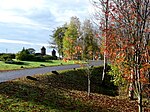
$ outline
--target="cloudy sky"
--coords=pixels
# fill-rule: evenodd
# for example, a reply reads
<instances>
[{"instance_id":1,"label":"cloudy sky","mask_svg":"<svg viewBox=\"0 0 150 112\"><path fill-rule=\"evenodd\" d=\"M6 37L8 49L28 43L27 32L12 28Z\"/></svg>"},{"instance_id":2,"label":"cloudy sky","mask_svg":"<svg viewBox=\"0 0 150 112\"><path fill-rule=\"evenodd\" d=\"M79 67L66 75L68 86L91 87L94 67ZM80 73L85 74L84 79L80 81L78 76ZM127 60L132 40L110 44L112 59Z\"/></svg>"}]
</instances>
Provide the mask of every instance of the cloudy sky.
<instances>
[{"instance_id":1,"label":"cloudy sky","mask_svg":"<svg viewBox=\"0 0 150 112\"><path fill-rule=\"evenodd\" d=\"M48 48L48 41L50 41L50 36L48 36L52 34L53 29L64 24L64 23L69 22L70 18L70 17L75 16L79 17L82 22L85 18L90 18L90 14L91 6L89 0L0 0L0 53L11 52L11 53L15 53L21 50L22 50L23 47L28 48L35 48L36 52L40 51L41 46L44 46ZM50 50L46 52L50 52L52 50Z\"/></svg>"}]
</instances>

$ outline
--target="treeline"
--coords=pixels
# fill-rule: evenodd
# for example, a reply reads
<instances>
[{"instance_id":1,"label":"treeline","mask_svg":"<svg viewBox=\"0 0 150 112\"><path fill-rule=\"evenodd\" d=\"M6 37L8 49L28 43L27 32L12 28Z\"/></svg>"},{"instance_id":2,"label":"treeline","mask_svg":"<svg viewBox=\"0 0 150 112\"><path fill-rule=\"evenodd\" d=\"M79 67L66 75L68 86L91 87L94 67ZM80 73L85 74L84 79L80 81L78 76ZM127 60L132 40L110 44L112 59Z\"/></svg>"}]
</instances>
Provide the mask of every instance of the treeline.
<instances>
[{"instance_id":1,"label":"treeline","mask_svg":"<svg viewBox=\"0 0 150 112\"><path fill-rule=\"evenodd\" d=\"M15 54L7 53L0 53L0 61L4 61L6 63L15 63L13 59L15 59L21 61L39 61L37 62L41 61L42 62L50 60L56 60L57 58L57 56L45 55L43 55L39 53L35 53L34 50L35 49L27 49L23 48L21 52L20 50L19 52Z\"/></svg>"},{"instance_id":2,"label":"treeline","mask_svg":"<svg viewBox=\"0 0 150 112\"><path fill-rule=\"evenodd\" d=\"M51 38L52 36L57 47L58 51L60 57L71 59L98 59L100 56L100 42L99 38L96 37L96 35L98 32L97 28L95 27L94 26L91 21L87 19L82 23L80 22L79 18L75 17L71 17L70 22L65 24L61 26L56 28L53 32L53 36L52 34Z\"/></svg>"}]
</instances>

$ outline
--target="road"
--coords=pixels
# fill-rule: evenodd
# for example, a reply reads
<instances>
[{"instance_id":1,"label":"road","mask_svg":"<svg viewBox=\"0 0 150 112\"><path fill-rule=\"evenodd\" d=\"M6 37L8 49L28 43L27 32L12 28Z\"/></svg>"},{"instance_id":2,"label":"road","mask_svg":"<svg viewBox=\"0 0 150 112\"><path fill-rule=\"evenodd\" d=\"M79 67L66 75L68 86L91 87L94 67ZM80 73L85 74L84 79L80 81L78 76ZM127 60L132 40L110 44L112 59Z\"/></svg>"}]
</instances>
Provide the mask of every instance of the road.
<instances>
[{"instance_id":1,"label":"road","mask_svg":"<svg viewBox=\"0 0 150 112\"><path fill-rule=\"evenodd\" d=\"M13 71L1 72L0 73L0 83L3 82L18 78L26 76L31 76L37 74L42 74L57 70L58 71L60 70L64 70L76 68L80 68L80 65L76 64L72 65L58 66L50 67L36 68L30 69L26 69ZM101 61L89 61L89 65L92 66L92 65L97 66L102 65L103 63L103 61L99 60Z\"/></svg>"}]
</instances>

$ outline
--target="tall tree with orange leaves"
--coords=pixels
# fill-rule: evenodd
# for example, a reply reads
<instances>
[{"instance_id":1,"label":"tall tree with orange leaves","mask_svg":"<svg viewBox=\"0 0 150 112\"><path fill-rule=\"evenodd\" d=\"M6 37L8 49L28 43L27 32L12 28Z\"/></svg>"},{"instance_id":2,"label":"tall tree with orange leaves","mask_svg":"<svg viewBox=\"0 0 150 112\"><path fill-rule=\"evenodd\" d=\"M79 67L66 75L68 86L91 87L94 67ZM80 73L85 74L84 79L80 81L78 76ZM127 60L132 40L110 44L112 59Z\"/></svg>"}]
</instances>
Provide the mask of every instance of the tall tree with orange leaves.
<instances>
[{"instance_id":1,"label":"tall tree with orange leaves","mask_svg":"<svg viewBox=\"0 0 150 112\"><path fill-rule=\"evenodd\" d=\"M127 81L130 85L129 91L132 99L134 92L136 97L137 95L139 107L139 112L142 112L142 96L143 88L145 84L149 84L150 72L150 66L149 62L150 58L150 47L148 44L150 37L149 38L150 32L149 28L150 12L150 1L148 0L108 0L100 0L97 2L93 2L95 6L96 7L100 9L104 9L103 7L107 8L106 5L110 9L106 12L105 10L100 12L104 14L102 15L107 15L108 19L107 20L102 18L99 25L102 26L101 28L103 36L109 40L108 42L104 41L106 48L104 49L107 54L107 58L108 58L112 66L116 67L116 71L112 71L116 74L113 74L116 81L120 81L119 78L121 79L121 78ZM100 7L98 4L99 2L101 5ZM106 21L107 23L107 29L106 26Z\"/></svg>"},{"instance_id":2,"label":"tall tree with orange leaves","mask_svg":"<svg viewBox=\"0 0 150 112\"><path fill-rule=\"evenodd\" d=\"M102 76L102 80L101 84L104 84L105 77L107 70L108 63L107 59L108 61L107 56L107 44L108 38L107 40L108 36L109 20L109 4L110 0L102 0L96 1L98 0L92 0L92 2L96 9L96 12L95 17L98 21L98 25L101 31L101 37L100 37L103 41L102 42L104 43L100 44L104 47L102 48L101 48L103 53L104 63L103 73ZM100 36L96 36L98 37Z\"/></svg>"}]
</instances>

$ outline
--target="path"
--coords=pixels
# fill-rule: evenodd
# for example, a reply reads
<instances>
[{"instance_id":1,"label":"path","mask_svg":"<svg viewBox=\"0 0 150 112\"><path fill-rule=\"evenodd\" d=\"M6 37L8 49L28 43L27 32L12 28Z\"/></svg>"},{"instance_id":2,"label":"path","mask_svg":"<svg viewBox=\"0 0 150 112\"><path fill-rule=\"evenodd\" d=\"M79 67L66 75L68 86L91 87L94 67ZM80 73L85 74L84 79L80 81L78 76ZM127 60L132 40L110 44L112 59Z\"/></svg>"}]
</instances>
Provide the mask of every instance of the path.
<instances>
[{"instance_id":1,"label":"path","mask_svg":"<svg viewBox=\"0 0 150 112\"><path fill-rule=\"evenodd\" d=\"M50 72L55 70L59 71L57 70L64 70L76 68L80 68L80 65L76 64L72 65L58 66L50 67L36 68L30 69L26 69L13 71L1 72L0 73L0 83L3 82L7 81L21 77L26 76L31 76L37 74L42 74ZM103 61L90 61L90 65L98 66L103 64Z\"/></svg>"}]
</instances>

